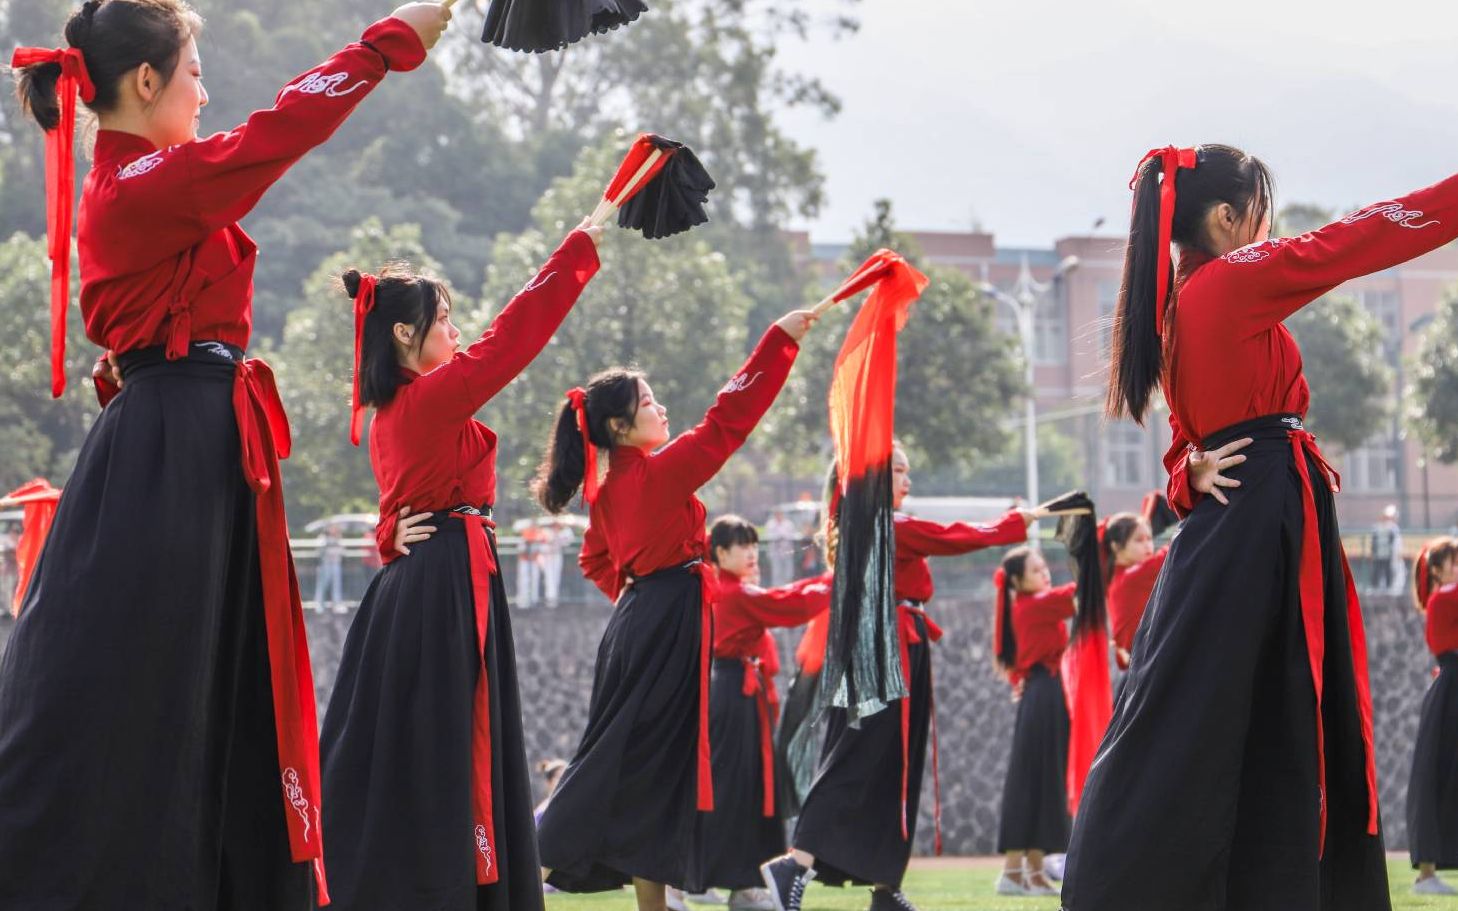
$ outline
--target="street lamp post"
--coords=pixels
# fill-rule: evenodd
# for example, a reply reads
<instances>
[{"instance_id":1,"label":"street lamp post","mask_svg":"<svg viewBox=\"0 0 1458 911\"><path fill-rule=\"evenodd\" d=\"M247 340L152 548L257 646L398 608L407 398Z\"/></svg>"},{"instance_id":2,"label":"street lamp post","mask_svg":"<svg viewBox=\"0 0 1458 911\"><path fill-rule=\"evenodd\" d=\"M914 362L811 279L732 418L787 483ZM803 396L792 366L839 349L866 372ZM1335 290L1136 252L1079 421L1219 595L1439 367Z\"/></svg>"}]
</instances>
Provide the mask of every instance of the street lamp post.
<instances>
[{"instance_id":1,"label":"street lamp post","mask_svg":"<svg viewBox=\"0 0 1458 911\"><path fill-rule=\"evenodd\" d=\"M1080 260L1075 256L1068 256L1059 263L1051 280L1047 283L1039 282L1032 276L1027 255L1023 254L1017 282L1009 295L985 279L978 286L982 292L1008 307L1014 317L1020 339L1024 361L1025 381L1027 388L1024 425L1025 445L1026 498L1029 508L1036 507L1041 501L1039 489L1035 362L1035 315L1038 301L1051 290L1065 274L1078 266ZM1036 542L1038 529L1036 523L1029 527L1029 540Z\"/></svg>"}]
</instances>

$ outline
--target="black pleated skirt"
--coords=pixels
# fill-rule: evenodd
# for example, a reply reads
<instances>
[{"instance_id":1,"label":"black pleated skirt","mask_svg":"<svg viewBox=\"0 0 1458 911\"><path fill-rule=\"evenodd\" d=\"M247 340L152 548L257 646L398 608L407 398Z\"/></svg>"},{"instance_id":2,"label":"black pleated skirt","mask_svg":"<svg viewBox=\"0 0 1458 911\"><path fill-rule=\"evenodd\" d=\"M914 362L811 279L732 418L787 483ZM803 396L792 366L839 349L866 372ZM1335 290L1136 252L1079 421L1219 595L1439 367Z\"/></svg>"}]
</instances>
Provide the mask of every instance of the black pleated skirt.
<instances>
[{"instance_id":1,"label":"black pleated skirt","mask_svg":"<svg viewBox=\"0 0 1458 911\"><path fill-rule=\"evenodd\" d=\"M129 909L206 911L310 908L310 866L292 863L284 819L257 544L254 498L242 475L232 394L235 367L227 357L194 350L189 359L167 362L158 348L123 356L124 388L98 417L79 455L0 667L0 909Z\"/></svg>"},{"instance_id":2,"label":"black pleated skirt","mask_svg":"<svg viewBox=\"0 0 1458 911\"><path fill-rule=\"evenodd\" d=\"M715 805L714 813L702 814L701 865L708 886L732 890L764 887L758 866L769 858L786 852L786 833L777 803L773 815L764 816L764 779L758 697L743 695L745 667L740 659L715 659L711 684L711 739Z\"/></svg>"},{"instance_id":3,"label":"black pleated skirt","mask_svg":"<svg viewBox=\"0 0 1458 911\"><path fill-rule=\"evenodd\" d=\"M1067 807L1067 761L1070 721L1061 681L1040 664L1028 673L1017 710L1010 757L1003 791L997 853L1033 850L1058 854L1067 850L1071 822Z\"/></svg>"},{"instance_id":4,"label":"black pleated skirt","mask_svg":"<svg viewBox=\"0 0 1458 911\"><path fill-rule=\"evenodd\" d=\"M543 899L510 615L500 574L493 574L486 656L491 722L491 776L498 882L478 887L476 880L472 761L473 698L480 670L466 523L442 511L429 522L440 530L376 574L349 630L321 739L327 862L333 911L392 911L417 908L438 911L541 911Z\"/></svg>"},{"instance_id":5,"label":"black pleated skirt","mask_svg":"<svg viewBox=\"0 0 1458 911\"><path fill-rule=\"evenodd\" d=\"M541 820L538 836L542 865L552 871L547 882L566 892L589 892L616 889L638 878L700 893L709 886L700 863L702 827L696 801L700 655L701 636L713 633L702 629L700 579L689 567L675 567L639 578L620 597L598 649L586 731Z\"/></svg>"},{"instance_id":6,"label":"black pleated skirt","mask_svg":"<svg viewBox=\"0 0 1458 911\"><path fill-rule=\"evenodd\" d=\"M1422 863L1431 863L1442 869L1458 869L1458 652L1446 652L1438 657L1439 673L1428 688L1423 701L1407 795L1407 819L1410 857L1415 868Z\"/></svg>"},{"instance_id":7,"label":"black pleated skirt","mask_svg":"<svg viewBox=\"0 0 1458 911\"><path fill-rule=\"evenodd\" d=\"M1208 448L1248 435L1247 462L1228 472L1243 483L1224 507L1207 496L1191 513L1173 544L1134 643L1132 660L1107 733L1088 777L1069 848L1062 898L1067 911L1380 911L1390 908L1382 837L1367 835L1368 802L1356 680L1348 624L1343 558L1332 495L1313 459L1296 460L1285 426L1275 415L1227 428L1205 442ZM1324 594L1324 721L1328 817L1324 855L1319 853L1320 801L1314 697L1297 585L1304 523L1300 470L1311 478L1319 529Z\"/></svg>"},{"instance_id":8,"label":"black pleated skirt","mask_svg":"<svg viewBox=\"0 0 1458 911\"><path fill-rule=\"evenodd\" d=\"M819 673L806 673L802 668L794 676L784 701L780 723L776 734L775 771L780 814L786 819L793 819L800 814L804 799L813 782L824 737L820 734L823 724L817 724L812 716L820 681Z\"/></svg>"},{"instance_id":9,"label":"black pleated skirt","mask_svg":"<svg viewBox=\"0 0 1458 911\"><path fill-rule=\"evenodd\" d=\"M817 881L836 886L850 883L899 887L904 876L913 843L926 756L931 712L932 661L924 618L916 617L921 643L909 645L911 682L906 821L908 837L903 839L901 821L901 700L862 720L859 727L848 726L844 710L828 710L826 736L820 766L800 813L792 840L793 846L816 856Z\"/></svg>"}]
</instances>

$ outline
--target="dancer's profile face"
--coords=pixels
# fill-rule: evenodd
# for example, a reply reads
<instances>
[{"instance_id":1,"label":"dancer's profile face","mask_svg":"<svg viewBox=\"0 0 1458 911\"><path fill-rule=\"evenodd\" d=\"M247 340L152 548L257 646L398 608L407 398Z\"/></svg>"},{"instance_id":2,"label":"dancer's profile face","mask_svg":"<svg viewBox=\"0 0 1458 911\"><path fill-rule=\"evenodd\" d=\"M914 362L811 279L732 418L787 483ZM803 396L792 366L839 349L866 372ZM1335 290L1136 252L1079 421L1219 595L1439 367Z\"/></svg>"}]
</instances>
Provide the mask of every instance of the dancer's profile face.
<instances>
[{"instance_id":1,"label":"dancer's profile face","mask_svg":"<svg viewBox=\"0 0 1458 911\"><path fill-rule=\"evenodd\" d=\"M640 378L637 382L639 395L636 414L632 426L620 433L617 444L631 446L650 452L659 448L668 442L670 433L666 407L657 402L653 392L647 381ZM614 417L615 422L620 420Z\"/></svg>"},{"instance_id":2,"label":"dancer's profile face","mask_svg":"<svg viewBox=\"0 0 1458 911\"><path fill-rule=\"evenodd\" d=\"M1119 566L1127 566L1143 562L1153 556L1154 546L1152 532L1148 523L1141 520L1124 544L1115 548L1114 553L1115 563Z\"/></svg>"},{"instance_id":3,"label":"dancer's profile face","mask_svg":"<svg viewBox=\"0 0 1458 911\"><path fill-rule=\"evenodd\" d=\"M1451 555L1434 568L1430 570L1439 586L1446 586L1458 581L1458 559Z\"/></svg>"},{"instance_id":4,"label":"dancer's profile face","mask_svg":"<svg viewBox=\"0 0 1458 911\"><path fill-rule=\"evenodd\" d=\"M1051 586L1051 574L1046 561L1040 552L1032 551L1026 558L1023 574L1018 581L1017 588L1020 593L1035 594L1048 590Z\"/></svg>"},{"instance_id":5,"label":"dancer's profile face","mask_svg":"<svg viewBox=\"0 0 1458 911\"><path fill-rule=\"evenodd\" d=\"M161 149L195 140L199 131L201 110L208 102L208 95L202 83L202 66L196 42L191 37L182 48L173 74L162 84L161 74L145 64L130 76L136 80L136 90L143 103L147 118L147 138Z\"/></svg>"},{"instance_id":6,"label":"dancer's profile face","mask_svg":"<svg viewBox=\"0 0 1458 911\"><path fill-rule=\"evenodd\" d=\"M407 352L402 359L404 366L410 367L420 373L427 373L450 360L460 346L460 332L451 319L451 303L443 297L438 300L436 318L414 352ZM414 329L404 324L397 324L397 331L401 328ZM408 362L413 358L415 363Z\"/></svg>"},{"instance_id":7,"label":"dancer's profile face","mask_svg":"<svg viewBox=\"0 0 1458 911\"><path fill-rule=\"evenodd\" d=\"M912 484L909 472L909 461L903 450L898 446L893 449L891 465L892 477L892 483L893 509L900 509L905 498L909 494Z\"/></svg>"}]
</instances>

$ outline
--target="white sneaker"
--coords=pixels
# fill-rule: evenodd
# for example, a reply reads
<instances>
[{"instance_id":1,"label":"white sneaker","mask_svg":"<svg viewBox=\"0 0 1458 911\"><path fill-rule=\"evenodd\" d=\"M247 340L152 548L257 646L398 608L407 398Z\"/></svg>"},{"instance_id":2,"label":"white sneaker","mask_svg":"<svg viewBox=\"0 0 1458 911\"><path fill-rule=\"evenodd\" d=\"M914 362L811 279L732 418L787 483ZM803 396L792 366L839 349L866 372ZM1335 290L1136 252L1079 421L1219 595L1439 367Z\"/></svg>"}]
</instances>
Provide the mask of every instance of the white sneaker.
<instances>
[{"instance_id":1,"label":"white sneaker","mask_svg":"<svg viewBox=\"0 0 1458 911\"><path fill-rule=\"evenodd\" d=\"M1053 854L1045 857L1043 868L1044 872L1049 880L1062 881L1066 865L1066 854Z\"/></svg>"},{"instance_id":2,"label":"white sneaker","mask_svg":"<svg viewBox=\"0 0 1458 911\"><path fill-rule=\"evenodd\" d=\"M720 893L713 889L709 889L702 893L686 893L684 896L687 902L702 905L726 905L728 900Z\"/></svg>"},{"instance_id":3,"label":"white sneaker","mask_svg":"<svg viewBox=\"0 0 1458 911\"><path fill-rule=\"evenodd\" d=\"M1030 894L1021 879L1013 879L1005 869L1001 874L996 884L996 893L1000 895L1026 895Z\"/></svg>"},{"instance_id":4,"label":"white sneaker","mask_svg":"<svg viewBox=\"0 0 1458 911\"><path fill-rule=\"evenodd\" d=\"M1412 890L1414 894L1443 895L1458 895L1458 891L1434 874L1433 876L1418 879L1414 884Z\"/></svg>"},{"instance_id":5,"label":"white sneaker","mask_svg":"<svg viewBox=\"0 0 1458 911\"><path fill-rule=\"evenodd\" d=\"M1026 894L1034 896L1057 896L1060 892L1050 886L1042 870L1037 871L1028 871L1024 873L1024 878Z\"/></svg>"},{"instance_id":6,"label":"white sneaker","mask_svg":"<svg viewBox=\"0 0 1458 911\"><path fill-rule=\"evenodd\" d=\"M730 911L774 911L773 901L767 889L763 888L734 889L729 895L728 904Z\"/></svg>"},{"instance_id":7,"label":"white sneaker","mask_svg":"<svg viewBox=\"0 0 1458 911\"><path fill-rule=\"evenodd\" d=\"M684 899L684 893L680 890L670 886L665 887L665 905L668 911L687 911L687 907Z\"/></svg>"}]
</instances>

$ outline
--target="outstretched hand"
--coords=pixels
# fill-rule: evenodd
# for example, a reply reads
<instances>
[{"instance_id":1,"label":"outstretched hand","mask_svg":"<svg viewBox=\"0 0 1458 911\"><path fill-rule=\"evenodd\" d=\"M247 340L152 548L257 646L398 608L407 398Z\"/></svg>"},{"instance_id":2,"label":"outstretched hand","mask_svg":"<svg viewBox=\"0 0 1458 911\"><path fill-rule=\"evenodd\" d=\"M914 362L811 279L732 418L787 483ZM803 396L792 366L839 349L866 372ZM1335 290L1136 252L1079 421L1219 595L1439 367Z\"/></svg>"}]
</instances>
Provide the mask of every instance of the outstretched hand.
<instances>
[{"instance_id":1,"label":"outstretched hand","mask_svg":"<svg viewBox=\"0 0 1458 911\"><path fill-rule=\"evenodd\" d=\"M427 50L433 48L443 33L452 17L451 5L434 2L412 2L397 8L392 15L413 28Z\"/></svg>"},{"instance_id":2,"label":"outstretched hand","mask_svg":"<svg viewBox=\"0 0 1458 911\"><path fill-rule=\"evenodd\" d=\"M809 310L794 310L777 320L775 324L788 334L796 343L800 342L814 323L818 320L818 316Z\"/></svg>"}]
</instances>

